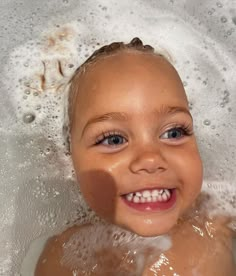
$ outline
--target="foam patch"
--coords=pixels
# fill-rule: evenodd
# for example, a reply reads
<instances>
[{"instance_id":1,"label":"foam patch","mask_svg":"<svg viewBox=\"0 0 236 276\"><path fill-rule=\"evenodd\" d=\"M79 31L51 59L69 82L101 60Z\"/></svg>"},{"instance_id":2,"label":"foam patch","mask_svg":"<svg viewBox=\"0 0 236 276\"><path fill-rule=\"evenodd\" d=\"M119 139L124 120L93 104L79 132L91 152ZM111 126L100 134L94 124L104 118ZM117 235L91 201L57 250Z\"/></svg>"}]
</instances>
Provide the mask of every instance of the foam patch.
<instances>
[{"instance_id":1,"label":"foam patch","mask_svg":"<svg viewBox=\"0 0 236 276\"><path fill-rule=\"evenodd\" d=\"M2 47L0 54L2 63L0 112L1 116L0 129L1 140L0 153L0 175L1 179L0 200L1 235L0 240L0 275L17 275L20 265L31 242L41 235L52 235L60 232L75 222L82 223L98 219L83 201L76 182L71 159L68 153L63 127L68 123L66 115L67 101L67 83L77 67L99 47L114 41L128 42L134 37L139 36L145 44L150 44L159 52L168 53L180 75L186 90L195 125L195 131L204 165L204 181L203 190L211 194L214 201L215 211L236 216L235 199L236 160L235 156L236 140L236 99L235 95L236 83L235 75L236 67L235 40L236 20L236 11L231 1L164 1L106 1L78 0L18 2L11 0L1 4L0 19L3 27L1 31Z\"/></svg>"},{"instance_id":2,"label":"foam patch","mask_svg":"<svg viewBox=\"0 0 236 276\"><path fill-rule=\"evenodd\" d=\"M84 275L88 275L92 273L99 275L103 275L110 273L110 275L141 275L145 265L149 262L151 262L155 256L159 256L160 253L170 248L171 244L170 238L167 236L162 236L146 238L141 237L117 227L113 225L103 224L83 226L78 232L72 235L68 242L66 242L63 246L64 253L61 262L63 266L66 266L75 273L84 273Z\"/></svg>"}]
</instances>

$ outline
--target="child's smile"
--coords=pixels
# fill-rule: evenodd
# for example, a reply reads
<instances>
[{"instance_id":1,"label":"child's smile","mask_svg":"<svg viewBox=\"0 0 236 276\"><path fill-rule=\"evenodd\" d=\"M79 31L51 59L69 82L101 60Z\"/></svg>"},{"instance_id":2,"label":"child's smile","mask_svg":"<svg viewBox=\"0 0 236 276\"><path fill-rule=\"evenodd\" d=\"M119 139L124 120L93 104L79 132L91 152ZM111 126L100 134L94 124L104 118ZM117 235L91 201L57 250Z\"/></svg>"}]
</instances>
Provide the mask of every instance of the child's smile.
<instances>
[{"instance_id":1,"label":"child's smile","mask_svg":"<svg viewBox=\"0 0 236 276\"><path fill-rule=\"evenodd\" d=\"M86 68L85 73L81 73L77 80L78 92L74 105L74 113L72 117L71 142L72 156L76 172L83 195L90 206L97 214L114 223L144 236L151 236L166 233L173 228L179 218L194 201L200 192L202 181L202 166L193 131L193 124L191 115L188 110L188 103L183 86L174 68L162 57L152 54L125 50L98 60Z\"/></svg>"},{"instance_id":2,"label":"child's smile","mask_svg":"<svg viewBox=\"0 0 236 276\"><path fill-rule=\"evenodd\" d=\"M155 186L148 189L146 186L145 189L140 191L136 191L123 195L122 196L125 203L132 208L133 208L139 211L147 211L147 212L151 211L155 212L156 211L161 211L166 210L170 208L175 204L176 200L176 192L175 188L160 188L161 185L156 185L156 189Z\"/></svg>"}]
</instances>

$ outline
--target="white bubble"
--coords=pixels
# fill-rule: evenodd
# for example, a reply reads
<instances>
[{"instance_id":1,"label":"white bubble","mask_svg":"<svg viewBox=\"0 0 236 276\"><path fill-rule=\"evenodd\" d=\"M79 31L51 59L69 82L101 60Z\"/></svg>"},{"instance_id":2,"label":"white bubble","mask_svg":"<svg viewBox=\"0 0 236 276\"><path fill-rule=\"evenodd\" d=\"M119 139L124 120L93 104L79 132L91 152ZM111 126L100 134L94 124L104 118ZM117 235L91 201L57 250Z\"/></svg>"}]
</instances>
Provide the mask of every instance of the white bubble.
<instances>
[{"instance_id":1,"label":"white bubble","mask_svg":"<svg viewBox=\"0 0 236 276\"><path fill-rule=\"evenodd\" d=\"M41 108L41 105L39 104L38 104L35 109L38 110L42 109Z\"/></svg>"},{"instance_id":2,"label":"white bubble","mask_svg":"<svg viewBox=\"0 0 236 276\"><path fill-rule=\"evenodd\" d=\"M27 89L23 92L27 95L31 94L30 90L28 89Z\"/></svg>"},{"instance_id":3,"label":"white bubble","mask_svg":"<svg viewBox=\"0 0 236 276\"><path fill-rule=\"evenodd\" d=\"M223 15L220 19L222 23L226 23L228 21L226 17L224 16Z\"/></svg>"},{"instance_id":4,"label":"white bubble","mask_svg":"<svg viewBox=\"0 0 236 276\"><path fill-rule=\"evenodd\" d=\"M35 115L32 113L26 113L28 114L24 114L23 119L24 122L28 124L28 123L32 123L35 119Z\"/></svg>"},{"instance_id":5,"label":"white bubble","mask_svg":"<svg viewBox=\"0 0 236 276\"><path fill-rule=\"evenodd\" d=\"M211 121L207 119L205 119L203 123L205 124L203 125L209 126L211 123Z\"/></svg>"},{"instance_id":6,"label":"white bubble","mask_svg":"<svg viewBox=\"0 0 236 276\"><path fill-rule=\"evenodd\" d=\"M232 19L233 22L236 26L236 17L235 15Z\"/></svg>"}]
</instances>

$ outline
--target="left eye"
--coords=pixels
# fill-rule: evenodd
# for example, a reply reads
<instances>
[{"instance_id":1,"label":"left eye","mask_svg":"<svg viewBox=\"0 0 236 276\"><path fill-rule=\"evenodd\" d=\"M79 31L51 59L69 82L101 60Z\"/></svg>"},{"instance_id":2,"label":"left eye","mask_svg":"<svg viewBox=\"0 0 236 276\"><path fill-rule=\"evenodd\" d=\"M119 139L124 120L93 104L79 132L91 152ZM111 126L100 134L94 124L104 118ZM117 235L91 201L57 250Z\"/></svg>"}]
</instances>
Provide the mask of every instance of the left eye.
<instances>
[{"instance_id":1,"label":"left eye","mask_svg":"<svg viewBox=\"0 0 236 276\"><path fill-rule=\"evenodd\" d=\"M186 134L184 130L181 128L174 128L172 129L171 129L167 131L163 134L162 133L161 138L166 139L176 139L181 137L185 135Z\"/></svg>"},{"instance_id":2,"label":"left eye","mask_svg":"<svg viewBox=\"0 0 236 276\"><path fill-rule=\"evenodd\" d=\"M125 143L125 138L119 135L111 135L105 138L98 142L105 145L112 145L114 146L119 145Z\"/></svg>"}]
</instances>

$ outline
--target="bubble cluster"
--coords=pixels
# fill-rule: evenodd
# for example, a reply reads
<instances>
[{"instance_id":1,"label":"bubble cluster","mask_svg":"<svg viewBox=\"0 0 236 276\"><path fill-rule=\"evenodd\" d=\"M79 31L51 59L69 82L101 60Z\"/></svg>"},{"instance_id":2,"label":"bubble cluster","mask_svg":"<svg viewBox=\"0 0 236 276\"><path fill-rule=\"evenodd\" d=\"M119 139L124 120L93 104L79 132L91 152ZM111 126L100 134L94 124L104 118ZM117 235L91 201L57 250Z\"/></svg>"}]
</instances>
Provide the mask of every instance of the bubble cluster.
<instances>
[{"instance_id":1,"label":"bubble cluster","mask_svg":"<svg viewBox=\"0 0 236 276\"><path fill-rule=\"evenodd\" d=\"M162 252L168 249L171 244L170 239L166 236L162 236L147 238L141 237L113 225L99 223L99 224L83 226L74 234L70 237L68 241L63 244L63 256L61 262L72 271L88 273L95 273L101 275L105 273L104 269L112 275L133 275L139 275L143 270L144 266L147 261L144 257L146 250L149 250L149 262L154 256L158 256Z\"/></svg>"},{"instance_id":2,"label":"bubble cluster","mask_svg":"<svg viewBox=\"0 0 236 276\"><path fill-rule=\"evenodd\" d=\"M35 189L33 189L32 193L35 198L45 201L50 199L55 198L59 195L60 195L60 192L55 189L55 187L48 187L45 182L41 182L40 185L39 183Z\"/></svg>"},{"instance_id":3,"label":"bubble cluster","mask_svg":"<svg viewBox=\"0 0 236 276\"><path fill-rule=\"evenodd\" d=\"M47 212L43 214L39 214L38 216L38 220L41 227L42 226L50 225L50 227L55 227L56 225L56 214L53 212Z\"/></svg>"},{"instance_id":4,"label":"bubble cluster","mask_svg":"<svg viewBox=\"0 0 236 276\"><path fill-rule=\"evenodd\" d=\"M220 105L222 108L226 106L230 101L229 95L230 97L230 92L228 90L224 90L223 93L223 97L221 102Z\"/></svg>"}]
</instances>

